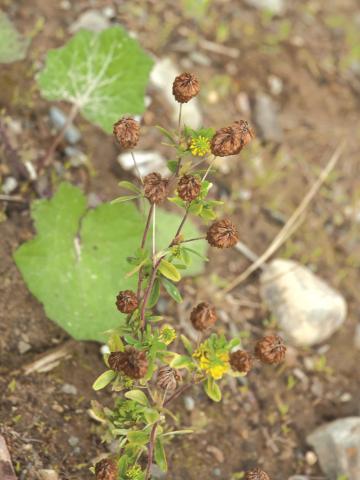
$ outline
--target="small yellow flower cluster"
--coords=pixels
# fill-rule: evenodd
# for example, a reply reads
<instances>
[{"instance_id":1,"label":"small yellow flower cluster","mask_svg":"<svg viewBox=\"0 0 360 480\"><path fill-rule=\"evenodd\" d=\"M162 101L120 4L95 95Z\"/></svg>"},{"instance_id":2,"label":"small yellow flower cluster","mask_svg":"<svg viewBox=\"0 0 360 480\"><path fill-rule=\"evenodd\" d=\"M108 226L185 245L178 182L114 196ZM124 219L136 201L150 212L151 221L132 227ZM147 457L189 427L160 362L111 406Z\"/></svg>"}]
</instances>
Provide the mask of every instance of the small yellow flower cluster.
<instances>
[{"instance_id":1,"label":"small yellow flower cluster","mask_svg":"<svg viewBox=\"0 0 360 480\"><path fill-rule=\"evenodd\" d=\"M210 142L209 138L203 136L199 136L192 139L190 145L190 150L193 156L204 156L208 153L210 152Z\"/></svg>"},{"instance_id":2,"label":"small yellow flower cluster","mask_svg":"<svg viewBox=\"0 0 360 480\"><path fill-rule=\"evenodd\" d=\"M130 480L139 480L144 477L143 476L141 468L139 465L135 465L128 469L126 473L126 478Z\"/></svg>"},{"instance_id":3,"label":"small yellow flower cluster","mask_svg":"<svg viewBox=\"0 0 360 480\"><path fill-rule=\"evenodd\" d=\"M159 340L167 345L171 344L176 338L177 335L175 330L172 326L168 325L166 325L161 329L160 333Z\"/></svg>"},{"instance_id":4,"label":"small yellow flower cluster","mask_svg":"<svg viewBox=\"0 0 360 480\"><path fill-rule=\"evenodd\" d=\"M216 380L220 379L230 369L229 358L229 352L217 352L210 355L210 353L205 342L199 346L199 348L193 353L193 357L197 359L199 363L199 368Z\"/></svg>"}]
</instances>

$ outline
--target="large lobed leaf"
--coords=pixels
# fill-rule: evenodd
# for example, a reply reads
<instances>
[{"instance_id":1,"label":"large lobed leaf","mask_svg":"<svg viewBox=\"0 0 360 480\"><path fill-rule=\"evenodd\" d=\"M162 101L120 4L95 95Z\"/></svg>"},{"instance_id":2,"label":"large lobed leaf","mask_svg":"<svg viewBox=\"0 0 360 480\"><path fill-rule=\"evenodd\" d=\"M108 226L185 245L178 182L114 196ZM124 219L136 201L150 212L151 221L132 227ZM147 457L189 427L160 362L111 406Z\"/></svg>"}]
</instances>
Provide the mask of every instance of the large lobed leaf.
<instances>
[{"instance_id":1,"label":"large lobed leaf","mask_svg":"<svg viewBox=\"0 0 360 480\"><path fill-rule=\"evenodd\" d=\"M25 38L20 35L15 28L12 23L4 12L0 11L0 63L10 63L15 61L22 60L25 56L29 41Z\"/></svg>"},{"instance_id":2,"label":"large lobed leaf","mask_svg":"<svg viewBox=\"0 0 360 480\"><path fill-rule=\"evenodd\" d=\"M64 47L48 51L45 67L38 77L38 81L42 95L49 100L63 100L68 101L76 105L86 119L98 125L107 132L111 134L113 124L124 114L141 114L144 110L144 97L149 75L153 62L149 56L144 52L139 43L128 35L125 30L118 26L114 26L101 32L79 31Z\"/></svg>"},{"instance_id":3,"label":"large lobed leaf","mask_svg":"<svg viewBox=\"0 0 360 480\"><path fill-rule=\"evenodd\" d=\"M103 332L120 324L125 318L116 310L115 297L119 290L136 287L136 276L130 278L125 275L132 268L125 259L133 254L140 243L145 220L132 203L120 204L104 204L92 210L87 209L85 196L79 189L64 182L51 200L41 200L33 203L32 214L37 232L36 237L22 245L15 253L15 260L30 290L44 305L47 316L58 324L76 339L87 340L103 340L107 337ZM164 212L157 215L158 232L167 232L171 229L175 230L180 221L180 216ZM190 273L194 274L202 272L203 264L198 257L194 255ZM184 231L187 238L199 236L199 230L189 222ZM201 254L205 254L205 243L200 241L196 248Z\"/></svg>"}]
</instances>

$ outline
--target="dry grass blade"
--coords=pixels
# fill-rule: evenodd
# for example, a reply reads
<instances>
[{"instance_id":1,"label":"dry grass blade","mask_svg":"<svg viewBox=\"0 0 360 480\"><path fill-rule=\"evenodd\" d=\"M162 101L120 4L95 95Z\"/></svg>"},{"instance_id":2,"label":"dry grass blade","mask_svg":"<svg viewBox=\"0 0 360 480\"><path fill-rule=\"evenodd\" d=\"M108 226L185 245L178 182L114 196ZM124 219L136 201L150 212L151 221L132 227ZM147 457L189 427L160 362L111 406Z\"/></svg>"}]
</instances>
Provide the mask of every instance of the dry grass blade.
<instances>
[{"instance_id":1,"label":"dry grass blade","mask_svg":"<svg viewBox=\"0 0 360 480\"><path fill-rule=\"evenodd\" d=\"M344 149L345 144L343 141L337 148L322 171L317 179L311 187L300 204L295 210L286 223L262 255L257 258L248 268L231 282L223 291L223 293L227 293L244 281L255 271L263 266L266 261L287 241L300 225L305 217L304 212L320 189L330 173L335 167Z\"/></svg>"}]
</instances>

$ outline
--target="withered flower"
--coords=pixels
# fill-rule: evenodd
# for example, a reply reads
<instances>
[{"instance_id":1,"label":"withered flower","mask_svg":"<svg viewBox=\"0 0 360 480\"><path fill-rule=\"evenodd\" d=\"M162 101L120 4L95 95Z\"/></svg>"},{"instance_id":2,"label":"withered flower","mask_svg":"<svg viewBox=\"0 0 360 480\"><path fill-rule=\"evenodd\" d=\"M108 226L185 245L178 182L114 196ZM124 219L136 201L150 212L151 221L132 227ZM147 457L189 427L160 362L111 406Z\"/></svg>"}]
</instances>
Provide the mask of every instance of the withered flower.
<instances>
[{"instance_id":1,"label":"withered flower","mask_svg":"<svg viewBox=\"0 0 360 480\"><path fill-rule=\"evenodd\" d=\"M196 177L192 175L183 175L179 180L177 188L178 194L181 199L185 201L190 202L198 197L200 193L201 187L201 181Z\"/></svg>"},{"instance_id":2,"label":"withered flower","mask_svg":"<svg viewBox=\"0 0 360 480\"><path fill-rule=\"evenodd\" d=\"M116 299L116 305L119 311L126 314L132 313L138 306L138 300L137 296L133 291L129 290L124 290L126 291L120 291L117 296Z\"/></svg>"},{"instance_id":3,"label":"withered flower","mask_svg":"<svg viewBox=\"0 0 360 480\"><path fill-rule=\"evenodd\" d=\"M117 475L118 471L116 462L112 459L108 458L107 458L100 460L95 466L95 470L96 480L117 480Z\"/></svg>"},{"instance_id":4,"label":"withered flower","mask_svg":"<svg viewBox=\"0 0 360 480\"><path fill-rule=\"evenodd\" d=\"M176 389L178 383L181 379L180 373L176 370L168 366L163 366L159 368L157 378L156 385L163 390L172 391Z\"/></svg>"},{"instance_id":5,"label":"withered flower","mask_svg":"<svg viewBox=\"0 0 360 480\"><path fill-rule=\"evenodd\" d=\"M245 480L271 480L267 473L262 470L258 467L256 467L250 470L245 473Z\"/></svg>"},{"instance_id":6,"label":"withered flower","mask_svg":"<svg viewBox=\"0 0 360 480\"><path fill-rule=\"evenodd\" d=\"M230 364L233 370L242 373L247 373L251 370L253 361L252 360L252 356L248 352L240 350L238 350L230 354Z\"/></svg>"},{"instance_id":7,"label":"withered flower","mask_svg":"<svg viewBox=\"0 0 360 480\"><path fill-rule=\"evenodd\" d=\"M113 129L114 136L115 136L122 149L133 149L137 144L139 140L140 130L140 126L138 122L131 117L123 117L118 121L114 124Z\"/></svg>"},{"instance_id":8,"label":"withered flower","mask_svg":"<svg viewBox=\"0 0 360 480\"><path fill-rule=\"evenodd\" d=\"M175 98L179 103L186 103L198 94L200 89L200 85L198 80L194 74L187 72L185 72L180 75L176 77L173 83L173 87L172 91Z\"/></svg>"},{"instance_id":9,"label":"withered flower","mask_svg":"<svg viewBox=\"0 0 360 480\"><path fill-rule=\"evenodd\" d=\"M111 369L115 371L120 372L133 379L139 379L145 376L147 372L148 364L146 353L138 350L134 347L128 346L124 352L113 352L109 355L108 362Z\"/></svg>"},{"instance_id":10,"label":"withered flower","mask_svg":"<svg viewBox=\"0 0 360 480\"><path fill-rule=\"evenodd\" d=\"M203 331L210 327L214 325L217 319L216 311L215 307L205 302L202 302L192 309L190 316L190 320L193 326L196 330Z\"/></svg>"},{"instance_id":11,"label":"withered flower","mask_svg":"<svg viewBox=\"0 0 360 480\"><path fill-rule=\"evenodd\" d=\"M208 229L206 238L209 244L214 247L221 248L227 248L232 247L238 242L239 238L238 231L236 227L229 219L225 218L225 219L215 221Z\"/></svg>"},{"instance_id":12,"label":"withered flower","mask_svg":"<svg viewBox=\"0 0 360 480\"><path fill-rule=\"evenodd\" d=\"M149 200L149 202L154 204L158 204L164 201L168 193L168 180L162 177L159 173L154 172L145 176L143 183L144 189L144 193L145 197Z\"/></svg>"},{"instance_id":13,"label":"withered flower","mask_svg":"<svg viewBox=\"0 0 360 480\"><path fill-rule=\"evenodd\" d=\"M217 130L211 141L211 151L213 155L222 157L225 156L236 155L241 151L243 147L249 143L254 136L253 131L245 120L235 121L235 122L229 126Z\"/></svg>"},{"instance_id":14,"label":"withered flower","mask_svg":"<svg viewBox=\"0 0 360 480\"><path fill-rule=\"evenodd\" d=\"M284 360L286 351L286 346L285 346L282 338L277 335L268 335L259 340L256 344L255 349L255 353L257 357L264 363L269 364L275 364L280 363Z\"/></svg>"}]
</instances>

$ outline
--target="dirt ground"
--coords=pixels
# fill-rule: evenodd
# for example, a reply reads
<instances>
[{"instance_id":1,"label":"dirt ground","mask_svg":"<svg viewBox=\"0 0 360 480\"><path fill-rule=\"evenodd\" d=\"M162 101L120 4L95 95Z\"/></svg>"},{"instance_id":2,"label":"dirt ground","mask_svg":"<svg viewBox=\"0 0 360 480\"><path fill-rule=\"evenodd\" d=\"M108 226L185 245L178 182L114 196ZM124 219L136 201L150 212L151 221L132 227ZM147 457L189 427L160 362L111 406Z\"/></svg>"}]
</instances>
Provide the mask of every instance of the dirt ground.
<instances>
[{"instance_id":1,"label":"dirt ground","mask_svg":"<svg viewBox=\"0 0 360 480\"><path fill-rule=\"evenodd\" d=\"M206 15L196 19L190 10L167 0L99 1L63 2L52 0L0 0L0 7L6 10L21 31L34 35L28 59L2 68L0 80L0 104L5 115L21 125L21 132L10 139L21 157L35 161L48 148L52 138L48 114L50 105L40 98L33 77L47 49L61 45L69 37L69 27L86 9L114 8L114 19L136 34L143 45L157 57L170 56L182 67L196 71L203 85L200 101L206 125L218 127L244 116L244 98L249 100L251 121L257 93L268 92L279 106L283 137L280 143L265 142L259 137L241 159L232 161L216 176L217 194L226 199L226 209L239 223L242 240L257 253L263 252L307 191L337 145L343 140L347 143L340 162L313 203L301 228L278 252L278 256L295 259L311 267L347 298L349 312L345 325L324 344L310 349L289 348L286 364L278 368L255 368L242 384L224 383L224 402L212 404L199 388L192 391L195 409L189 413L179 399L180 425L193 427L196 433L169 444L169 480L208 478L237 479L247 467L260 463L273 479L286 480L292 475L302 474L325 479L306 442L306 435L321 423L344 416L360 414L360 372L355 366L359 354L354 345L354 332L360 316L359 284L360 280L360 129L359 125L360 81L355 70L344 61L357 40L351 33L359 20L358 0L289 1L285 15L271 17L247 6L245 1L213 0ZM34 480L40 468L54 468L63 480L92 479L89 468L96 457L107 449L99 440L98 426L87 413L92 399L111 402L106 392L94 393L90 385L103 368L99 345L92 343L70 343L67 334L47 319L41 304L29 293L11 257L17 247L34 234L27 204L1 204L0 243L0 429L6 438L19 479ZM118 195L118 179L129 177L116 164L117 150L111 138L79 118L83 150L89 155L95 175L88 177L81 169L69 168L62 175L108 201ZM250 348L256 338L277 325L261 303L257 274L219 300L221 314L220 331L241 332L245 346ZM210 299L219 288L248 266L248 261L235 251L222 253L211 252L206 276L187 280L181 286L187 300L178 310L169 305L175 322L187 314L192 302ZM157 94L144 117L142 147L164 150L152 126L169 123L169 111ZM48 373L24 373L24 369L41 355L67 344L70 354ZM26 198L35 197L19 174L20 184L18 192ZM16 168L4 151L0 161L4 172ZM273 76L283 81L280 93L271 89ZM64 383L75 387L78 394L64 393ZM334 27L334 18L345 18L345 26ZM203 40L224 47L213 52ZM56 158L60 165L63 158L61 145ZM21 354L23 343L31 347ZM235 59L233 48L241 51Z\"/></svg>"}]
</instances>

